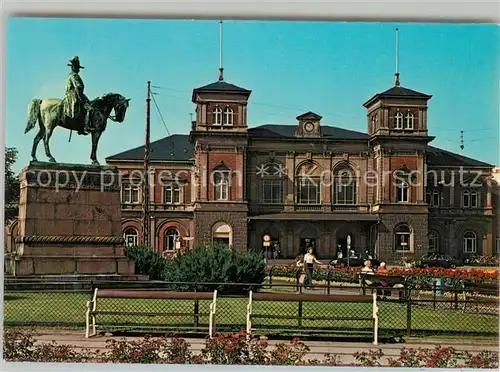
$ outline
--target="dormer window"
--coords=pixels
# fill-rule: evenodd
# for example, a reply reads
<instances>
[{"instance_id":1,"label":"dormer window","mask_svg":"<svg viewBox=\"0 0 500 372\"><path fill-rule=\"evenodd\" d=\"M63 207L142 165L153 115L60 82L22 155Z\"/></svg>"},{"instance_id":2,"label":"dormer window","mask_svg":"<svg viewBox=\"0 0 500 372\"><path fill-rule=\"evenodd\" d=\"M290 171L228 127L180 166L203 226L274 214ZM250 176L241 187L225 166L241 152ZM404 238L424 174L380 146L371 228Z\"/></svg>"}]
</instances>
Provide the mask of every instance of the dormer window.
<instances>
[{"instance_id":1,"label":"dormer window","mask_svg":"<svg viewBox=\"0 0 500 372\"><path fill-rule=\"evenodd\" d=\"M395 116L395 129L399 129L399 130L403 129L403 115L402 113L398 111Z\"/></svg>"},{"instance_id":2,"label":"dormer window","mask_svg":"<svg viewBox=\"0 0 500 372\"><path fill-rule=\"evenodd\" d=\"M414 126L414 117L413 113L409 112L408 112L405 117L405 129L409 130L413 130Z\"/></svg>"},{"instance_id":3,"label":"dormer window","mask_svg":"<svg viewBox=\"0 0 500 372\"><path fill-rule=\"evenodd\" d=\"M223 113L222 109L217 107L213 112L213 117L212 124L218 126L222 125L223 119Z\"/></svg>"},{"instance_id":4,"label":"dormer window","mask_svg":"<svg viewBox=\"0 0 500 372\"><path fill-rule=\"evenodd\" d=\"M233 111L231 108L227 107L228 108L225 108L223 115L223 125L233 125Z\"/></svg>"}]
</instances>

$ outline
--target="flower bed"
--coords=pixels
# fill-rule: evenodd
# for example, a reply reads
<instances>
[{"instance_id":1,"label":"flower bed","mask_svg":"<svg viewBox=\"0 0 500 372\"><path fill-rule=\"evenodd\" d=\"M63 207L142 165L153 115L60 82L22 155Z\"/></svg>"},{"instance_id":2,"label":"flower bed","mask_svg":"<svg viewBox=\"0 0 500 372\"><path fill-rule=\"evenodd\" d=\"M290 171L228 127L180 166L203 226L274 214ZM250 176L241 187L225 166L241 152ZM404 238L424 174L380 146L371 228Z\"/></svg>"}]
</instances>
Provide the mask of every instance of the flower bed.
<instances>
[{"instance_id":1,"label":"flower bed","mask_svg":"<svg viewBox=\"0 0 500 372\"><path fill-rule=\"evenodd\" d=\"M76 351L75 347L53 343L47 344L38 344L32 335L18 331L6 331L4 339L4 357L7 362L78 362L97 363L190 364L242 365L312 365L335 366L380 366L430 368L498 368L498 352L485 351L474 353L458 351L451 347L443 347L436 345L434 349L401 349L399 358L386 357L381 349L354 353L352 357L356 362L345 363L339 355L325 354L322 359L305 359L311 349L297 337L290 341L276 344L272 349L266 339L248 341L245 332L231 335L220 335L212 339L207 338L204 347L199 354L194 354L189 343L181 338L146 337L138 341L128 341L108 340L105 352L87 350Z\"/></svg>"},{"instance_id":2,"label":"flower bed","mask_svg":"<svg viewBox=\"0 0 500 372\"><path fill-rule=\"evenodd\" d=\"M423 269L415 268L398 268L390 268L386 275L401 276L408 276L410 286L428 287L432 286L434 279L439 278L444 279L444 284L445 288L459 288L464 282L479 283L491 282L498 283L499 277L499 269L493 269L484 270L478 269L459 269L427 268ZM358 276L362 268L349 267L339 268L320 266L315 266L313 274L313 280L346 283L359 283ZM297 278L301 269L291 265L275 265L266 267L268 276L278 277Z\"/></svg>"}]
</instances>

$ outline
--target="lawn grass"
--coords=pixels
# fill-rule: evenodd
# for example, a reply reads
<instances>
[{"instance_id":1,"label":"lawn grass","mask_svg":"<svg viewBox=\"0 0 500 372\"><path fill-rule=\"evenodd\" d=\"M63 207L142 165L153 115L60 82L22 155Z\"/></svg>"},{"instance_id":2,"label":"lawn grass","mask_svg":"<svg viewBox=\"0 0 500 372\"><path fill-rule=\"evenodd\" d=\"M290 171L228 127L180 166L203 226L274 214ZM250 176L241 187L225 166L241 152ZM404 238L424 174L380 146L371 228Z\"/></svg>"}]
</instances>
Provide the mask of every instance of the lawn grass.
<instances>
[{"instance_id":1,"label":"lawn grass","mask_svg":"<svg viewBox=\"0 0 500 372\"><path fill-rule=\"evenodd\" d=\"M44 326L48 325L81 329L85 323L86 302L91 299L90 293L27 292L7 293L4 299L4 326ZM166 313L171 312L192 314L181 316L122 316L106 315L98 316L97 324L112 327L129 324L141 324L146 327L179 328L193 326L194 322L193 312L194 300L113 299L98 299L98 311L126 311L152 313ZM498 334L499 320L498 315L484 315L472 313L465 313L451 308L443 309L435 309L431 307L411 306L411 331L452 332ZM217 303L216 326L219 330L237 331L245 329L248 299L244 297L239 298L219 296ZM372 307L370 303L359 304L353 303L303 303L303 316L371 317ZM395 302L379 302L379 328L389 330L407 330L407 304ZM371 329L372 320L358 320L354 321L344 320L302 320L302 327L325 327L335 329ZM292 302L253 302L253 314L297 315L298 305ZM254 323L267 328L298 328L298 321L286 319L256 319ZM199 302L199 312L209 314L210 300ZM208 325L208 314L199 317L199 325L206 329Z\"/></svg>"}]
</instances>

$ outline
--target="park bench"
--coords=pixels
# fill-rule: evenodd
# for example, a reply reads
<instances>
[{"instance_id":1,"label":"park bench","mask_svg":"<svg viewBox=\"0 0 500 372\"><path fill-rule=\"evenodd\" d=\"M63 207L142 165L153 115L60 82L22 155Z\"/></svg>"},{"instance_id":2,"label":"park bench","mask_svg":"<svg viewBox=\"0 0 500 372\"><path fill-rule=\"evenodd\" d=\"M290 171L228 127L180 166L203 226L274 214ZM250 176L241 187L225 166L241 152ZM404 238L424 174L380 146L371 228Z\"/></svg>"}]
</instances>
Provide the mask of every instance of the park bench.
<instances>
[{"instance_id":1,"label":"park bench","mask_svg":"<svg viewBox=\"0 0 500 372\"><path fill-rule=\"evenodd\" d=\"M200 317L208 317L208 333L211 338L215 330L215 317L216 309L217 291L211 292L173 292L157 290L99 290L95 288L92 300L86 302L86 338L96 335L97 321L98 316L113 316L130 317L132 320L131 324L139 323L132 318L142 317L152 318L157 317L163 319L189 317L193 317L193 323L182 327L176 325L171 327L177 330L180 328L198 331L203 328L200 324ZM160 311L152 312L136 311L136 305L130 302L132 300L150 300L171 301L193 301L193 310L189 312ZM208 313L200 312L199 300L207 300L211 301ZM102 302L106 300L113 300L117 309L109 310L104 306L100 309ZM155 327L153 323L142 324L150 330ZM159 327L163 328L160 322Z\"/></svg>"},{"instance_id":2,"label":"park bench","mask_svg":"<svg viewBox=\"0 0 500 372\"><path fill-rule=\"evenodd\" d=\"M498 284L492 283L466 283L464 286L464 295L465 299L463 309L464 312L466 312L466 308L469 303L475 305L475 310L478 314L480 305L486 305L487 308L493 306L494 311L497 312L498 310L499 298L500 292Z\"/></svg>"},{"instance_id":3,"label":"park bench","mask_svg":"<svg viewBox=\"0 0 500 372\"><path fill-rule=\"evenodd\" d=\"M397 290L399 299L402 299L407 285L407 278L403 276L397 276L377 274L372 274L362 273L359 275L361 290L363 295L366 295L366 290L369 289L377 289L377 293L383 295L384 297L391 296L393 290Z\"/></svg>"},{"instance_id":4,"label":"park bench","mask_svg":"<svg viewBox=\"0 0 500 372\"><path fill-rule=\"evenodd\" d=\"M339 335L340 334L345 337L367 337L366 330L353 328L349 326L342 328L323 325L327 322L332 321L336 322L363 321L372 321L372 326L368 333L373 339L374 346L378 344L378 313L377 298L375 294L371 296L353 295L334 295L312 294L278 293L257 293L249 292L249 301L247 306L246 329L248 337L251 337L254 331L277 333L281 335L292 333L296 335L303 334L317 335L326 336L327 333ZM314 310L304 313L304 304L313 304L311 303L338 304L338 309L343 310L349 310L345 304L354 304L371 303L371 314L362 316L354 309L354 315L323 315L319 316L315 314L314 307L309 306L307 310ZM265 311L254 312L254 305L256 302L293 303L297 303L297 311L296 315L278 314L270 314ZM259 324L256 319L278 320L277 324ZM304 326L305 320L309 323L316 323L316 326ZM289 320L294 321L285 325L281 324L283 320ZM330 313L333 307L328 305L326 313Z\"/></svg>"}]
</instances>

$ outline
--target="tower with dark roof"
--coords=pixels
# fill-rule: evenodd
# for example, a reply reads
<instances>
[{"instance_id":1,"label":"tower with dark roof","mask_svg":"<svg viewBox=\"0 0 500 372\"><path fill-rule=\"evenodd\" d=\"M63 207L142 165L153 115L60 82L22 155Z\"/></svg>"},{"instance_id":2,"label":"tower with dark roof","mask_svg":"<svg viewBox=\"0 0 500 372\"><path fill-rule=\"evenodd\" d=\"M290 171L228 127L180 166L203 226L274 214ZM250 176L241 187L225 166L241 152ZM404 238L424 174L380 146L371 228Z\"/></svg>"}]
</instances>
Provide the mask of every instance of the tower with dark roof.
<instances>
[{"instance_id":1,"label":"tower with dark roof","mask_svg":"<svg viewBox=\"0 0 500 372\"><path fill-rule=\"evenodd\" d=\"M428 135L427 111L427 103L432 96L401 86L399 72L396 71L394 86L387 90L376 94L363 104L367 111L369 143L374 162L373 167L378 179L374 197L374 208L381 218L376 249L378 255L386 256L391 252L397 256L420 255L428 251L428 207L425 200L427 175L426 176L425 158L428 145L434 138Z\"/></svg>"},{"instance_id":2,"label":"tower with dark roof","mask_svg":"<svg viewBox=\"0 0 500 372\"><path fill-rule=\"evenodd\" d=\"M248 144L247 105L251 91L225 81L221 62L218 81L206 85L193 90L192 101L196 106L196 118L193 122L190 134L190 140L194 147L195 175L196 183L194 218L195 243L201 244L221 242L227 244L237 250L247 250L247 217L248 209L245 190L246 178L246 152Z\"/></svg>"}]
</instances>

